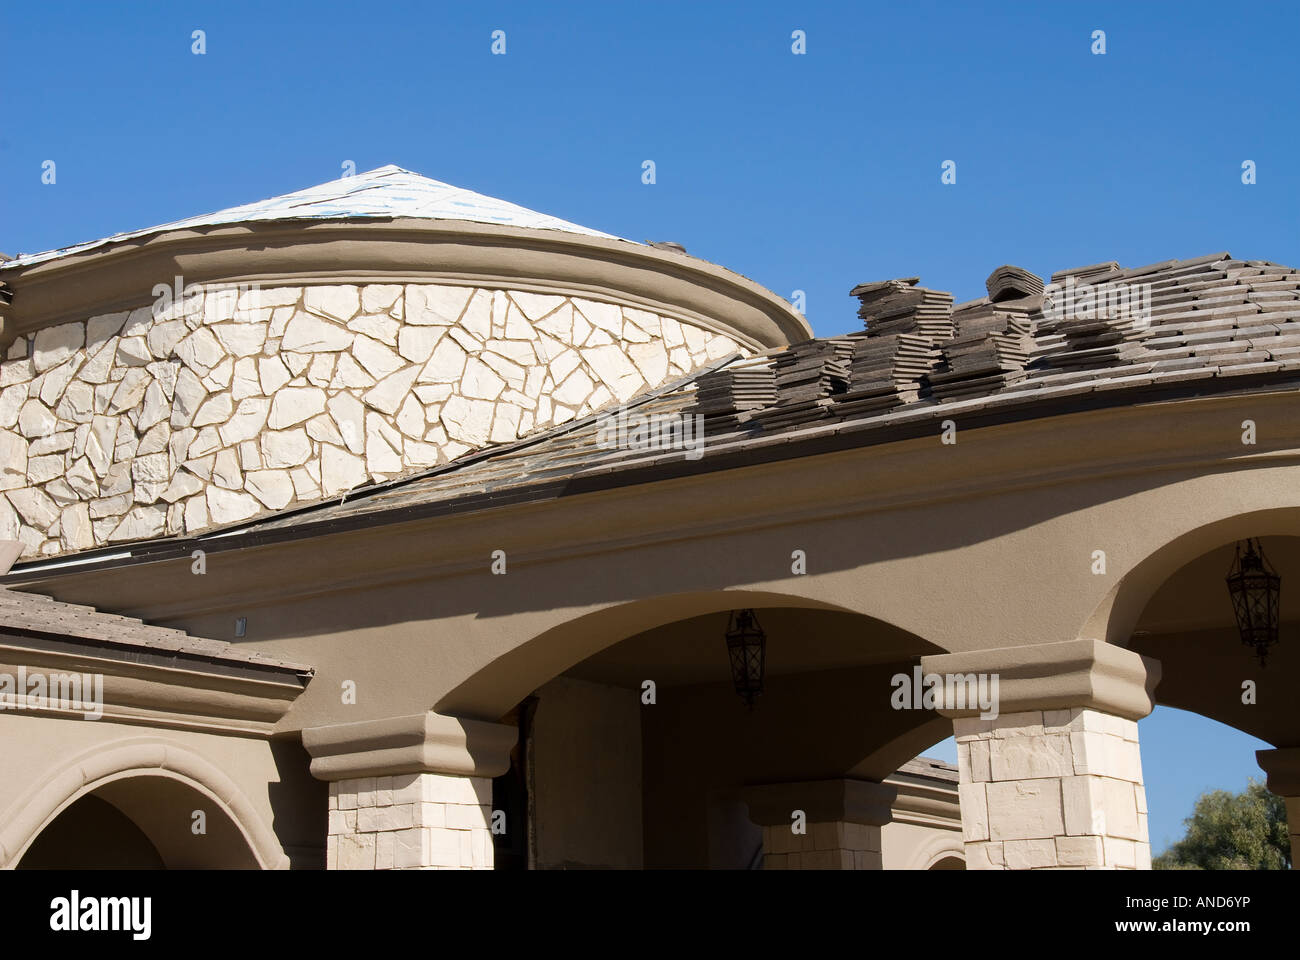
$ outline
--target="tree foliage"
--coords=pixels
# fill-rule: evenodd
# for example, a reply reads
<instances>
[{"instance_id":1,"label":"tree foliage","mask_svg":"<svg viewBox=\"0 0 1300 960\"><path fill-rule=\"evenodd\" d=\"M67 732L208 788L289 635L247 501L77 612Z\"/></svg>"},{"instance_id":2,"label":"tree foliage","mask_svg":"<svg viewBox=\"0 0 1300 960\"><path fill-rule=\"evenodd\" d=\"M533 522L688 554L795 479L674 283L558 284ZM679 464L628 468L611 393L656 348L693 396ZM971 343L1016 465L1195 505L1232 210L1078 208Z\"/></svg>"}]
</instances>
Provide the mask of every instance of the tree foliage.
<instances>
[{"instance_id":1,"label":"tree foliage","mask_svg":"<svg viewBox=\"0 0 1300 960\"><path fill-rule=\"evenodd\" d=\"M1290 869L1291 855L1284 798L1268 792L1263 784L1251 778L1246 790L1240 793L1217 790L1202 794L1198 799L1192 816L1184 821L1186 835L1153 861L1153 869L1258 870Z\"/></svg>"}]
</instances>

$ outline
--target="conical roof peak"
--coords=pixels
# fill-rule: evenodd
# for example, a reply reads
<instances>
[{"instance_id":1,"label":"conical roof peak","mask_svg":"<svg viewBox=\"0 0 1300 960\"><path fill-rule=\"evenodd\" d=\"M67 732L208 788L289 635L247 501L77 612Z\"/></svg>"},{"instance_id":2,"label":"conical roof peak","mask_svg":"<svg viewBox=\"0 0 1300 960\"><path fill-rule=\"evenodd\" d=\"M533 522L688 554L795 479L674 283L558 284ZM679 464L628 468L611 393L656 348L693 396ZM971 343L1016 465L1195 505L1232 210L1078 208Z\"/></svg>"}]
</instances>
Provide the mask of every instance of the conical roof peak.
<instances>
[{"instance_id":1,"label":"conical roof peak","mask_svg":"<svg viewBox=\"0 0 1300 960\"><path fill-rule=\"evenodd\" d=\"M36 254L22 255L3 264L2 270L53 259L108 244L170 231L245 222L304 219L422 219L477 222L525 228L551 230L612 239L619 238L502 200L423 176L391 163L377 168L257 202L235 206L204 215L114 235L99 240Z\"/></svg>"}]
</instances>

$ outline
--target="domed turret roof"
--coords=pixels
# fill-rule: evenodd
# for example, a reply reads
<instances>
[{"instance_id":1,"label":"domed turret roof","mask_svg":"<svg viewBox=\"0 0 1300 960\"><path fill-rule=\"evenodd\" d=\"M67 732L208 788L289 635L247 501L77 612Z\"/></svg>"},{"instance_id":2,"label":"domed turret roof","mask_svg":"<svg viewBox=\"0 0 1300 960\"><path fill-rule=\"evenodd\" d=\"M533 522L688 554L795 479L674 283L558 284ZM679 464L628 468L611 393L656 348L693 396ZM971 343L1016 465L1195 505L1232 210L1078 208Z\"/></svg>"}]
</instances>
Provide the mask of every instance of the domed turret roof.
<instances>
[{"instance_id":1,"label":"domed turret roof","mask_svg":"<svg viewBox=\"0 0 1300 960\"><path fill-rule=\"evenodd\" d=\"M173 230L258 221L312 219L403 218L465 221L556 231L612 239L620 238L494 198L419 175L394 165L388 165L366 172L324 183L288 194L174 222L117 234L102 239L36 254L28 254L0 264L0 268L13 268L50 260L109 244Z\"/></svg>"}]
</instances>

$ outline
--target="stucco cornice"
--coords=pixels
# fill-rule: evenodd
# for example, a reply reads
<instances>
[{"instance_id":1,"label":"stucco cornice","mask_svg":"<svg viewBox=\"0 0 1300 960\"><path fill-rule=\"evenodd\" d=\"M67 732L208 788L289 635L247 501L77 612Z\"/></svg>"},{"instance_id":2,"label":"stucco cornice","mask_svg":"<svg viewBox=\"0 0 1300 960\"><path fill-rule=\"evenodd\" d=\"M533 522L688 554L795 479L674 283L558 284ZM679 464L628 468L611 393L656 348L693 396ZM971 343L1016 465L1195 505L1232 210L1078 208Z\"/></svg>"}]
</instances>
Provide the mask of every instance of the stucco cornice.
<instances>
[{"instance_id":1,"label":"stucco cornice","mask_svg":"<svg viewBox=\"0 0 1300 960\"><path fill-rule=\"evenodd\" d=\"M1155 706L1154 690L1161 676L1160 662L1093 638L928 656L920 658L922 670L928 675L998 677L996 708L1000 715L1032 711L1089 708L1133 720L1147 716ZM980 705L947 703L942 685L936 689L938 713L955 719L980 716Z\"/></svg>"},{"instance_id":2,"label":"stucco cornice","mask_svg":"<svg viewBox=\"0 0 1300 960\"><path fill-rule=\"evenodd\" d=\"M303 729L303 742L312 757L310 770L313 776L325 781L428 772L463 776L495 777L509 769L509 752L517 740L518 729L507 725L457 718L429 712L423 714Z\"/></svg>"},{"instance_id":3,"label":"stucco cornice","mask_svg":"<svg viewBox=\"0 0 1300 960\"><path fill-rule=\"evenodd\" d=\"M154 300L153 286L183 277L185 284L413 282L448 282L593 296L677 316L730 336L755 350L811 338L811 327L788 303L743 276L698 258L625 241L553 231L456 221L358 219L251 222L224 226L166 231L24 266L0 268L0 282L13 299L3 310L0 341L55 323L146 305Z\"/></svg>"},{"instance_id":4,"label":"stucco cornice","mask_svg":"<svg viewBox=\"0 0 1300 960\"><path fill-rule=\"evenodd\" d=\"M151 662L139 652L127 657L92 651L69 643L68 650L6 632L0 635L0 673L16 676L21 668L29 673L101 675L103 679L103 721L266 738L303 689L302 683L283 677L222 674L174 662ZM38 715L82 719L86 711L52 706L23 710Z\"/></svg>"}]
</instances>

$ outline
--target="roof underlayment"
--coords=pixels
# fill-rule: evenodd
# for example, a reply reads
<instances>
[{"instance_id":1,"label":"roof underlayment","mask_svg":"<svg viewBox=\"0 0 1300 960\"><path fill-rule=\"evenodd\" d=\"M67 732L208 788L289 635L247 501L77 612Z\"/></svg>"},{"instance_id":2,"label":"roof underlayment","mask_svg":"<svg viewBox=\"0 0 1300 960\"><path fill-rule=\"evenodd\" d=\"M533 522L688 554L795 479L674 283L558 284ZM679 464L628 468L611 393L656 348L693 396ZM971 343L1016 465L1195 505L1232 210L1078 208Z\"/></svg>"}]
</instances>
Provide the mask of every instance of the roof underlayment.
<instances>
[{"instance_id":1,"label":"roof underlayment","mask_svg":"<svg viewBox=\"0 0 1300 960\"><path fill-rule=\"evenodd\" d=\"M169 231L262 221L310 219L420 219L476 222L533 229L552 230L610 239L622 239L501 200L425 177L391 164L379 168L280 196L174 222L118 234L98 240L35 254L24 254L0 264L0 270L26 266L120 242L134 240Z\"/></svg>"}]
</instances>

